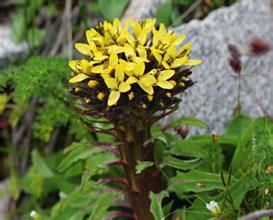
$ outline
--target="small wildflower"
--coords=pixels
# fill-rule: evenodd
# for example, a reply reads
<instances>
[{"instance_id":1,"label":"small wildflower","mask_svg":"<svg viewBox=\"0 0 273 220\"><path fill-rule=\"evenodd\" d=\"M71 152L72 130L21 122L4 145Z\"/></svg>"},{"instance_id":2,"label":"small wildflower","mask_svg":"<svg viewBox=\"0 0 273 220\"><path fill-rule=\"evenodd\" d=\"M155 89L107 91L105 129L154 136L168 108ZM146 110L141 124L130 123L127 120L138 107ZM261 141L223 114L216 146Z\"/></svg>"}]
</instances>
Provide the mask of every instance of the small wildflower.
<instances>
[{"instance_id":1,"label":"small wildflower","mask_svg":"<svg viewBox=\"0 0 273 220\"><path fill-rule=\"evenodd\" d=\"M30 217L34 220L41 220L42 218L41 217L36 211L32 210L30 214Z\"/></svg>"},{"instance_id":2,"label":"small wildflower","mask_svg":"<svg viewBox=\"0 0 273 220\"><path fill-rule=\"evenodd\" d=\"M217 216L221 214L221 211L219 206L217 202L213 201L208 202L210 203L206 203L206 208L213 213L213 215Z\"/></svg>"}]
</instances>

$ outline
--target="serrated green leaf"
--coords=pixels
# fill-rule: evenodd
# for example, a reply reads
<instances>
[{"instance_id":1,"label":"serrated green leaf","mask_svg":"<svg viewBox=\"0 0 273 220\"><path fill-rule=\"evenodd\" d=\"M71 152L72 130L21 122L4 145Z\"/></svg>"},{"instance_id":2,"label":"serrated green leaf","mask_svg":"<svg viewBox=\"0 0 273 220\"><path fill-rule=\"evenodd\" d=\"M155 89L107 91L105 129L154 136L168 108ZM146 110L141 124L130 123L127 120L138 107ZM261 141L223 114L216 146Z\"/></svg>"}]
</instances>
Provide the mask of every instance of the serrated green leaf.
<instances>
[{"instance_id":1,"label":"serrated green leaf","mask_svg":"<svg viewBox=\"0 0 273 220\"><path fill-rule=\"evenodd\" d=\"M116 18L120 18L122 15L125 9L129 2L129 0L99 0L99 4L100 10L103 15L107 20L112 21Z\"/></svg>"},{"instance_id":2,"label":"serrated green leaf","mask_svg":"<svg viewBox=\"0 0 273 220\"><path fill-rule=\"evenodd\" d=\"M195 168L200 164L202 160L199 158L198 158L187 160L178 159L170 155L169 155L165 157L164 156L164 160L162 164L160 164L160 167L163 167L168 166L176 169L185 170L190 170Z\"/></svg>"},{"instance_id":3,"label":"serrated green leaf","mask_svg":"<svg viewBox=\"0 0 273 220\"><path fill-rule=\"evenodd\" d=\"M155 219L156 220L164 220L165 218L164 213L162 207L162 201L164 198L169 196L168 192L166 191L162 191L158 194L156 194L152 192L150 192L150 196L151 202L150 210L153 215L153 216Z\"/></svg>"},{"instance_id":4,"label":"serrated green leaf","mask_svg":"<svg viewBox=\"0 0 273 220\"><path fill-rule=\"evenodd\" d=\"M73 149L69 151L59 165L58 168L59 171L62 172L64 171L77 161L86 159L88 158L95 153L96 150L87 146L85 145L87 144L78 143L73 145Z\"/></svg>"},{"instance_id":5,"label":"serrated green leaf","mask_svg":"<svg viewBox=\"0 0 273 220\"><path fill-rule=\"evenodd\" d=\"M197 127L202 128L206 128L206 129L210 127L207 124L201 120L191 117L181 117L181 118L171 122L170 125L174 127L178 127L182 125L188 125Z\"/></svg>"},{"instance_id":6,"label":"serrated green leaf","mask_svg":"<svg viewBox=\"0 0 273 220\"><path fill-rule=\"evenodd\" d=\"M137 161L137 165L135 166L136 172L136 174L138 174L142 173L142 171L154 165L154 163L150 161Z\"/></svg>"}]
</instances>

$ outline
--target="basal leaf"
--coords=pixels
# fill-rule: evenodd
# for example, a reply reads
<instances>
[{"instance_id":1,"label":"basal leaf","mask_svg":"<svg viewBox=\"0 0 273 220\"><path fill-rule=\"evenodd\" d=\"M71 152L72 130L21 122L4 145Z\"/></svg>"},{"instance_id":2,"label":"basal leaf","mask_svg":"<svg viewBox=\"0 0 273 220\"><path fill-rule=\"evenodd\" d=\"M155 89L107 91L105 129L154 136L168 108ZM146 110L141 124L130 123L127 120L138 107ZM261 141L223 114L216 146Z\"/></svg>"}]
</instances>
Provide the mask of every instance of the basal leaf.
<instances>
[{"instance_id":1,"label":"basal leaf","mask_svg":"<svg viewBox=\"0 0 273 220\"><path fill-rule=\"evenodd\" d=\"M220 190L224 190L225 187L222 182L221 176L220 174L212 173L205 172L197 170L193 170L191 171L186 173L182 172L177 172L176 176L170 179L169 183L168 190L174 192L179 196L183 197L183 194L189 192L202 192L219 189Z\"/></svg>"}]
</instances>

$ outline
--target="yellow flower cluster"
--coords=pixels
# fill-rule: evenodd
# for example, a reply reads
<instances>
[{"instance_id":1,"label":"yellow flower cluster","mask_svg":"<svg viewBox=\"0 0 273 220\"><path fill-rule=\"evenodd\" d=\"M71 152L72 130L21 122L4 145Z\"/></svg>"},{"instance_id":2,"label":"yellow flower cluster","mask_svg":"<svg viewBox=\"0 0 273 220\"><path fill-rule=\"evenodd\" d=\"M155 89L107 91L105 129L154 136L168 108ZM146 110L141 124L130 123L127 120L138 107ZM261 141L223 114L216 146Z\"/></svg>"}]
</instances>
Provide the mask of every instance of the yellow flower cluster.
<instances>
[{"instance_id":1,"label":"yellow flower cluster","mask_svg":"<svg viewBox=\"0 0 273 220\"><path fill-rule=\"evenodd\" d=\"M75 74L73 78L71 78L69 82L77 85L84 82L89 87L87 88L97 91L96 98L102 101L106 99L107 106L116 106L123 93L130 102L137 94L137 89L141 90L152 99L156 87L165 90L173 90L179 83L175 76L178 71L183 67L196 65L202 62L199 60L192 60L188 57L191 52L192 47L190 43L186 44L179 49L177 49L187 36L183 35L179 36L172 32L168 32L164 25L160 24L159 28L156 28L156 19L147 18L139 23L131 19L125 21L123 26L117 18L113 23L105 21L96 27L86 31L86 35L87 43L77 43L75 46L78 51L87 57L84 59L70 61L69 65L73 70Z\"/></svg>"}]
</instances>

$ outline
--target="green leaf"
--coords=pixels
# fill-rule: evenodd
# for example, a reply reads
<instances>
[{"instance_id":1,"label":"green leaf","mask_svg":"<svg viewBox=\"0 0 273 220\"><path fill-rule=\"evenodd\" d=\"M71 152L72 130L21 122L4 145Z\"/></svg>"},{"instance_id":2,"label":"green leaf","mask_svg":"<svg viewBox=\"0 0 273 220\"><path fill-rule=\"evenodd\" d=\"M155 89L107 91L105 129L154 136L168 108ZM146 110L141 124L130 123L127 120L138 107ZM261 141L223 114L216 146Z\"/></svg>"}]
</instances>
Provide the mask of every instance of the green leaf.
<instances>
[{"instance_id":1,"label":"green leaf","mask_svg":"<svg viewBox=\"0 0 273 220\"><path fill-rule=\"evenodd\" d=\"M202 128L206 128L206 129L210 127L204 122L198 119L191 117L181 117L181 118L171 122L170 125L174 127L178 127L182 125L188 125L197 127Z\"/></svg>"},{"instance_id":2,"label":"green leaf","mask_svg":"<svg viewBox=\"0 0 273 220\"><path fill-rule=\"evenodd\" d=\"M42 177L52 177L54 175L52 171L49 168L46 163L44 159L38 151L37 149L34 149L31 154L33 166L39 173Z\"/></svg>"},{"instance_id":3,"label":"green leaf","mask_svg":"<svg viewBox=\"0 0 273 220\"><path fill-rule=\"evenodd\" d=\"M160 6L156 12L155 15L156 18L158 23L163 23L167 26L170 26L172 21L172 17L171 15L173 10L173 6L171 2L172 1L169 1L165 3Z\"/></svg>"},{"instance_id":4,"label":"green leaf","mask_svg":"<svg viewBox=\"0 0 273 220\"><path fill-rule=\"evenodd\" d=\"M122 15L125 9L129 2L129 0L99 0L99 4L100 10L103 15L107 20L112 21L116 18L120 18Z\"/></svg>"},{"instance_id":5,"label":"green leaf","mask_svg":"<svg viewBox=\"0 0 273 220\"><path fill-rule=\"evenodd\" d=\"M93 148L91 148L84 143L73 143L70 148L72 148L72 150L68 151L65 156L64 158L59 165L58 168L59 171L62 172L64 171L77 161L86 159L88 158L95 153L95 149Z\"/></svg>"},{"instance_id":6,"label":"green leaf","mask_svg":"<svg viewBox=\"0 0 273 220\"><path fill-rule=\"evenodd\" d=\"M189 6L193 4L194 2L195 4L195 0L175 0L175 3L180 4L185 6Z\"/></svg>"},{"instance_id":7,"label":"green leaf","mask_svg":"<svg viewBox=\"0 0 273 220\"><path fill-rule=\"evenodd\" d=\"M154 164L153 162L149 161L139 161L138 159L137 164L135 167L136 171L136 174L138 174L142 173L142 171L149 167L153 166Z\"/></svg>"},{"instance_id":8,"label":"green leaf","mask_svg":"<svg viewBox=\"0 0 273 220\"><path fill-rule=\"evenodd\" d=\"M252 139L253 133L255 129L255 124L250 117L242 115L238 115L240 116L235 117L230 124L226 132L226 134L232 136L237 139L237 145L234 153L232 159L231 166L235 176L240 176L242 171L242 166L248 159L250 153L250 146Z\"/></svg>"},{"instance_id":9,"label":"green leaf","mask_svg":"<svg viewBox=\"0 0 273 220\"><path fill-rule=\"evenodd\" d=\"M162 164L160 164L160 167L163 167L168 166L176 169L185 170L189 170L193 169L199 165L200 165L202 159L198 158L187 160L178 159L170 155L169 155L165 157L164 156L164 160Z\"/></svg>"},{"instance_id":10,"label":"green leaf","mask_svg":"<svg viewBox=\"0 0 273 220\"><path fill-rule=\"evenodd\" d=\"M234 117L229 124L225 132L225 135L233 136L239 138L243 136L245 131L246 131L249 126L251 126L251 125L253 121L251 118L245 115L238 115Z\"/></svg>"},{"instance_id":11,"label":"green leaf","mask_svg":"<svg viewBox=\"0 0 273 220\"><path fill-rule=\"evenodd\" d=\"M156 220L164 220L165 218L161 204L163 199L166 197L170 196L169 195L167 191L162 191L158 194L156 194L152 192L150 192L150 196L151 202L150 210L153 215L153 216L155 219Z\"/></svg>"},{"instance_id":12,"label":"green leaf","mask_svg":"<svg viewBox=\"0 0 273 220\"><path fill-rule=\"evenodd\" d=\"M25 35L27 28L25 24L26 23L26 19L24 15L24 11L22 10L18 10L12 22L11 27L11 31L12 29L11 35L12 39L16 42L18 42L22 41Z\"/></svg>"},{"instance_id":13,"label":"green leaf","mask_svg":"<svg viewBox=\"0 0 273 220\"><path fill-rule=\"evenodd\" d=\"M151 135L154 140L158 140L166 144L168 143L167 137L165 135L161 130L159 126L152 126L151 133Z\"/></svg>"},{"instance_id":14,"label":"green leaf","mask_svg":"<svg viewBox=\"0 0 273 220\"><path fill-rule=\"evenodd\" d=\"M177 172L176 176L170 179L169 183L168 190L171 191L175 192L178 196L183 197L183 194L189 192L202 192L219 189L220 190L224 190L225 186L223 185L222 180L220 174L210 173L197 170L192 170L192 171L185 173L181 172ZM224 175L226 179L227 179L227 175Z\"/></svg>"},{"instance_id":15,"label":"green leaf","mask_svg":"<svg viewBox=\"0 0 273 220\"><path fill-rule=\"evenodd\" d=\"M31 44L34 47L38 47L40 45L44 38L46 33L46 31L42 29L39 29L34 27L29 29L28 28L27 35L27 39Z\"/></svg>"},{"instance_id":16,"label":"green leaf","mask_svg":"<svg viewBox=\"0 0 273 220\"><path fill-rule=\"evenodd\" d=\"M2 114L5 108L8 101L8 95L4 93L5 94L0 94L0 116Z\"/></svg>"},{"instance_id":17,"label":"green leaf","mask_svg":"<svg viewBox=\"0 0 273 220\"><path fill-rule=\"evenodd\" d=\"M96 202L95 206L92 210L92 214L89 216L88 220L98 220L105 219L105 218L107 214L108 208L112 205L115 200L118 194L109 192L110 193L106 193L100 196Z\"/></svg>"},{"instance_id":18,"label":"green leaf","mask_svg":"<svg viewBox=\"0 0 273 220\"><path fill-rule=\"evenodd\" d=\"M206 146L210 144L212 144L212 140L209 138L205 138L207 139L195 139L197 140L191 139L185 140L181 140L171 143L170 148L170 153L174 155L181 156L193 157L200 158L204 158L206 157L208 153L206 149Z\"/></svg>"}]
</instances>

